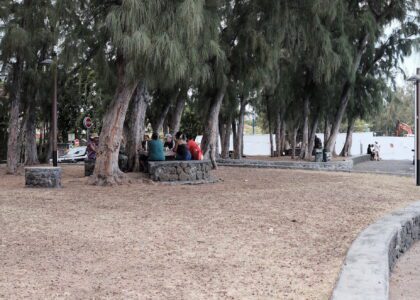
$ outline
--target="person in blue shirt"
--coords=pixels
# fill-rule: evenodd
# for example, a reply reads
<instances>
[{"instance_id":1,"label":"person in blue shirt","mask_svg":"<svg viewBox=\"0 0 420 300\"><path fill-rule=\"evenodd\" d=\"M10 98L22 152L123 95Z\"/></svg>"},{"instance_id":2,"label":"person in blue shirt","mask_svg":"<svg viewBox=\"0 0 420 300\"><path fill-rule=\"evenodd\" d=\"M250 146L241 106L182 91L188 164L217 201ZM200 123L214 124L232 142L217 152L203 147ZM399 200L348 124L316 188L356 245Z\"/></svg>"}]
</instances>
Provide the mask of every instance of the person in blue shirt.
<instances>
[{"instance_id":1,"label":"person in blue shirt","mask_svg":"<svg viewBox=\"0 0 420 300\"><path fill-rule=\"evenodd\" d=\"M152 139L148 143L148 160L151 161L164 161L165 157L163 145L162 141L159 140L159 137L157 133L153 133L152 135Z\"/></svg>"}]
</instances>

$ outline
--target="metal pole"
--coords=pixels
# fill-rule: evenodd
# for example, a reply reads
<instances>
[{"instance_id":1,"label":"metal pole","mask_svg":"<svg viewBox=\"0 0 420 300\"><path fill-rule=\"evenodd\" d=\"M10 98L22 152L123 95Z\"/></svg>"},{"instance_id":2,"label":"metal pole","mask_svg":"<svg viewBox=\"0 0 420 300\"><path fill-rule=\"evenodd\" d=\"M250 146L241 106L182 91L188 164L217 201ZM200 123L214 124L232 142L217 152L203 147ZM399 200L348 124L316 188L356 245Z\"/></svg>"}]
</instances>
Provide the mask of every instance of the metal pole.
<instances>
[{"instance_id":1,"label":"metal pole","mask_svg":"<svg viewBox=\"0 0 420 300\"><path fill-rule=\"evenodd\" d=\"M420 120L419 116L420 110L420 81L416 79L416 101L415 110L416 116L415 121L416 129L415 127L416 133L416 185L420 187L420 131L419 133L420 127ZM417 68L417 75L420 75L420 68Z\"/></svg>"},{"instance_id":2,"label":"metal pole","mask_svg":"<svg viewBox=\"0 0 420 300\"><path fill-rule=\"evenodd\" d=\"M52 65L53 75L54 85L53 89L52 110L52 119L53 139L53 166L56 167L58 166L57 147L57 61L55 56L53 59L53 67Z\"/></svg>"}]
</instances>

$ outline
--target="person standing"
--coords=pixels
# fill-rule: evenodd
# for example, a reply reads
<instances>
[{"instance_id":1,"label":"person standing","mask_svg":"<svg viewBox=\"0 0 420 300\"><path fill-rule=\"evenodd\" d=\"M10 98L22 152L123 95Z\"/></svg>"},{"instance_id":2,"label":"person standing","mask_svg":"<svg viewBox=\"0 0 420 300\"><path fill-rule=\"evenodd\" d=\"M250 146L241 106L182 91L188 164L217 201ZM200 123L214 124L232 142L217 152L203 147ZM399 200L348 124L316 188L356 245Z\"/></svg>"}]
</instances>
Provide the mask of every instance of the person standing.
<instances>
[{"instance_id":1,"label":"person standing","mask_svg":"<svg viewBox=\"0 0 420 300\"><path fill-rule=\"evenodd\" d=\"M376 141L375 140L374 148L375 160L379 161L380 159L380 146L378 142Z\"/></svg>"},{"instance_id":2,"label":"person standing","mask_svg":"<svg viewBox=\"0 0 420 300\"><path fill-rule=\"evenodd\" d=\"M87 145L87 156L89 160L96 160L96 154L99 143L99 137L97 133L93 133L90 137L89 141Z\"/></svg>"}]
</instances>

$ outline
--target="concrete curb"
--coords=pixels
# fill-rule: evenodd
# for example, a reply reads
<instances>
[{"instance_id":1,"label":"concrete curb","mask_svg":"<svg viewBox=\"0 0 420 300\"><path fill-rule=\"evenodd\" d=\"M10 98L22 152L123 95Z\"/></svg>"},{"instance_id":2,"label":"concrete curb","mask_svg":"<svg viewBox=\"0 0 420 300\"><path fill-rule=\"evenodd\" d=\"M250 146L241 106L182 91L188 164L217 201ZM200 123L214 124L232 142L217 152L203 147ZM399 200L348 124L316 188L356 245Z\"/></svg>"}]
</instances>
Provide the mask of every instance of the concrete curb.
<instances>
[{"instance_id":1,"label":"concrete curb","mask_svg":"<svg viewBox=\"0 0 420 300\"><path fill-rule=\"evenodd\" d=\"M361 299L384 300L389 298L389 275L396 261L415 241L420 239L420 202L417 202L401 210L391 213L370 226L361 233L352 244L348 252L335 288L331 298L333 300L354 300Z\"/></svg>"},{"instance_id":2,"label":"concrete curb","mask_svg":"<svg viewBox=\"0 0 420 300\"><path fill-rule=\"evenodd\" d=\"M366 161L370 159L370 155L363 155L359 156L355 156L342 161L320 162L298 161L274 161L252 160L243 159L239 160L231 159L218 159L217 161L218 165L223 166L233 167L256 168L284 169L314 170L317 171L332 171L351 172L354 164L360 163Z\"/></svg>"}]
</instances>

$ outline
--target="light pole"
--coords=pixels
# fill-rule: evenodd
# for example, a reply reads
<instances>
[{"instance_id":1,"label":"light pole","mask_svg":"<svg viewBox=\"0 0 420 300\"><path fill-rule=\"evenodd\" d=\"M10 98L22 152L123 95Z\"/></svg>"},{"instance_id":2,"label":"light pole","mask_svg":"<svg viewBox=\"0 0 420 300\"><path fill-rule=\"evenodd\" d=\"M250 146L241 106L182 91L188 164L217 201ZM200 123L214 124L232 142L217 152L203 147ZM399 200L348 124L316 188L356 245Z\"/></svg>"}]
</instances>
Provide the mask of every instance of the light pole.
<instances>
[{"instance_id":1,"label":"light pole","mask_svg":"<svg viewBox=\"0 0 420 300\"><path fill-rule=\"evenodd\" d=\"M409 78L408 81L415 82L416 90L415 95L416 93L415 108L415 151L416 157L415 161L416 179L416 185L420 187L420 132L419 134L420 126L420 120L419 116L420 110L420 68L417 68L417 70L416 75Z\"/></svg>"},{"instance_id":2,"label":"light pole","mask_svg":"<svg viewBox=\"0 0 420 300\"><path fill-rule=\"evenodd\" d=\"M58 163L57 142L57 58L56 53L52 53L52 59L47 59L41 62L42 64L51 66L51 68L53 76L53 84L52 105L52 145L53 167L57 167Z\"/></svg>"}]
</instances>

